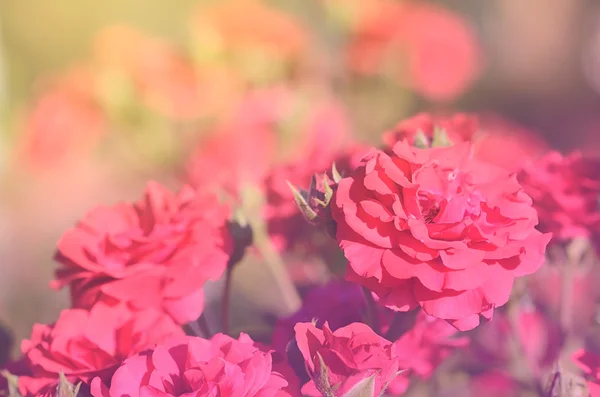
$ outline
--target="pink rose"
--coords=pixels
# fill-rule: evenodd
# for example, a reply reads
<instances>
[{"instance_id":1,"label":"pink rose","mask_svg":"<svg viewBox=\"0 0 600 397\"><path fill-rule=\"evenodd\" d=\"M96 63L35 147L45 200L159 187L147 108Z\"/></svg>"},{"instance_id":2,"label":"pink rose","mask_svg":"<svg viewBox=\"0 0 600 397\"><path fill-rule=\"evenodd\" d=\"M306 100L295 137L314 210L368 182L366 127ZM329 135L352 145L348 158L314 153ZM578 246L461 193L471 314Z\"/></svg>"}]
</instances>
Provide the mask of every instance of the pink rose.
<instances>
[{"instance_id":1,"label":"pink rose","mask_svg":"<svg viewBox=\"0 0 600 397\"><path fill-rule=\"evenodd\" d=\"M277 351L284 352L289 342L294 339L294 328L297 323L314 321L321 326L325 321L334 329L340 328L355 322L361 322L364 318L365 300L362 291L358 285L340 280L333 280L325 285L316 287L308 291L303 300L302 307L295 313L288 317L279 319L273 332L272 345Z\"/></svg>"},{"instance_id":2,"label":"pink rose","mask_svg":"<svg viewBox=\"0 0 600 397\"><path fill-rule=\"evenodd\" d=\"M469 114L457 114L447 117L437 117L427 113L420 113L408 119L399 122L394 128L383 135L383 142L391 149L398 141L406 139L413 144L417 135L422 133L425 138L426 138L430 144L436 130L437 129L444 131L450 142L455 143L470 141L480 132L480 124L477 116Z\"/></svg>"},{"instance_id":3,"label":"pink rose","mask_svg":"<svg viewBox=\"0 0 600 397\"><path fill-rule=\"evenodd\" d=\"M24 363L28 368L28 376L19 377L19 389L23 396L54 396L58 382L59 371L63 371L68 380L73 383L82 382L87 385L95 377L109 380L123 359L171 338L184 335L183 331L167 316L152 309L133 312L123 305L111 306L99 303L89 311L81 309L72 309L63 311L54 325L34 325L31 337L22 342L21 349L24 356Z\"/></svg>"},{"instance_id":4,"label":"pink rose","mask_svg":"<svg viewBox=\"0 0 600 397\"><path fill-rule=\"evenodd\" d=\"M520 174L519 178L526 191L532 198L540 219L540 229L547 232L552 232L556 240L565 240L577 237L590 237L600 232L600 212L598 208L598 198L600 194L600 161L596 159L584 158L580 153L573 153L565 157L557 152L551 152L537 162L527 165Z\"/></svg>"},{"instance_id":5,"label":"pink rose","mask_svg":"<svg viewBox=\"0 0 600 397\"><path fill-rule=\"evenodd\" d=\"M223 334L217 334L209 340L196 337L184 337L156 347L125 360L108 383L99 377L92 381L92 396L97 397L142 397L151 395L156 396L187 396L192 395L202 397L216 396L229 397L282 397L294 395L292 391L285 390L288 383L279 372L274 371L271 353L261 351L247 334L241 334L237 340Z\"/></svg>"},{"instance_id":6,"label":"pink rose","mask_svg":"<svg viewBox=\"0 0 600 397\"><path fill-rule=\"evenodd\" d=\"M364 379L375 376L375 396L379 395L397 375L399 371L395 348L391 342L373 332L370 327L362 323L354 323L339 329L332 331L326 322L321 330L311 323L298 323L295 327L297 345L305 361L306 368L309 373L311 380L302 387L302 395L318 397L335 389L335 395L343 395Z\"/></svg>"},{"instance_id":7,"label":"pink rose","mask_svg":"<svg viewBox=\"0 0 600 397\"><path fill-rule=\"evenodd\" d=\"M546 150L546 143L532 132L495 115L457 114L447 116L422 113L398 123L394 128L383 135L383 140L388 148L392 148L396 142L406 139L412 144L420 133L426 139L428 144L432 143L436 129L444 132L451 143L470 142L474 145L475 158L496 165L511 171L516 171L528 160L536 158Z\"/></svg>"},{"instance_id":8,"label":"pink rose","mask_svg":"<svg viewBox=\"0 0 600 397\"><path fill-rule=\"evenodd\" d=\"M56 258L62 265L56 272L57 280L52 284L55 289L70 285L73 306L81 308L90 308L99 300L110 302L125 302L135 310L151 307L164 311L180 324L196 320L202 312L204 304L203 286L206 280L217 280L225 270L231 249L231 238L226 228L228 210L217 202L216 197L199 195L189 187L184 187L179 193L174 194L152 181L147 187L145 197L139 202L118 204L112 207L99 207L91 211L72 229L66 232L59 242Z\"/></svg>"},{"instance_id":9,"label":"pink rose","mask_svg":"<svg viewBox=\"0 0 600 397\"><path fill-rule=\"evenodd\" d=\"M471 329L479 325L479 315L491 318L494 308L504 305L508 300L514 279L535 272L544 262L545 248L552 236L535 230L538 220L530 198L525 194L515 178L502 169L473 159L471 145L466 143L420 150L400 140L389 154L379 151L365 158L362 164L348 177L341 180L332 200L332 215L337 224L337 239L348 260L347 279L360 283L375 293L381 304L398 311L407 311L420 306L428 315L447 320L461 330Z\"/></svg>"}]
</instances>

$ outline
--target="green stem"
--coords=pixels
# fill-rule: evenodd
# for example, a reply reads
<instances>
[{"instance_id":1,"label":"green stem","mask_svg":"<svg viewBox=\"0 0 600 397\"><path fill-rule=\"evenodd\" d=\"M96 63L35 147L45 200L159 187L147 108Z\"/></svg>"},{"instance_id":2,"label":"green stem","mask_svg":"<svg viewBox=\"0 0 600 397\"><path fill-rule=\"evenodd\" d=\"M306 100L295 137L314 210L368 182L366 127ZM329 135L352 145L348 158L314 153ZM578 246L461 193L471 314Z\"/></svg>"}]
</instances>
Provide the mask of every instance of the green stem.
<instances>
[{"instance_id":1,"label":"green stem","mask_svg":"<svg viewBox=\"0 0 600 397\"><path fill-rule=\"evenodd\" d=\"M363 292L366 302L367 306L366 310L367 322L371 327L378 335L382 334L376 303L373 298L372 294L366 287L362 287Z\"/></svg>"},{"instance_id":2,"label":"green stem","mask_svg":"<svg viewBox=\"0 0 600 397\"><path fill-rule=\"evenodd\" d=\"M221 326L223 334L229 334L229 328L230 326L229 321L230 301L231 297L232 275L233 266L228 266L226 272L223 289L222 295L221 308Z\"/></svg>"},{"instance_id":3,"label":"green stem","mask_svg":"<svg viewBox=\"0 0 600 397\"><path fill-rule=\"evenodd\" d=\"M264 262L274 278L277 287L281 295L283 303L285 307L286 314L291 314L298 310L301 305L301 299L291 278L278 252L273 246L268 234L267 226L261 216L264 203L264 196L260 190L250 187L245 187L242 191L242 209L248 220L252 228L254 245L264 260Z\"/></svg>"},{"instance_id":4,"label":"green stem","mask_svg":"<svg viewBox=\"0 0 600 397\"><path fill-rule=\"evenodd\" d=\"M390 327L385 336L386 339L392 342L397 340L405 333L411 329L414 325L420 309L416 309L408 312L399 312L395 313L394 317L390 326Z\"/></svg>"},{"instance_id":5,"label":"green stem","mask_svg":"<svg viewBox=\"0 0 600 397\"><path fill-rule=\"evenodd\" d=\"M197 320L187 324L184 328L187 334L194 336L205 338L210 338L211 334L205 317L206 316L202 315Z\"/></svg>"},{"instance_id":6,"label":"green stem","mask_svg":"<svg viewBox=\"0 0 600 397\"><path fill-rule=\"evenodd\" d=\"M255 238L255 245L263 258L264 262L274 278L282 297L283 302L287 313L291 314L298 310L301 305L301 300L296 288L287 271L284 264L279 255L272 245L266 233L261 229L256 229Z\"/></svg>"}]
</instances>

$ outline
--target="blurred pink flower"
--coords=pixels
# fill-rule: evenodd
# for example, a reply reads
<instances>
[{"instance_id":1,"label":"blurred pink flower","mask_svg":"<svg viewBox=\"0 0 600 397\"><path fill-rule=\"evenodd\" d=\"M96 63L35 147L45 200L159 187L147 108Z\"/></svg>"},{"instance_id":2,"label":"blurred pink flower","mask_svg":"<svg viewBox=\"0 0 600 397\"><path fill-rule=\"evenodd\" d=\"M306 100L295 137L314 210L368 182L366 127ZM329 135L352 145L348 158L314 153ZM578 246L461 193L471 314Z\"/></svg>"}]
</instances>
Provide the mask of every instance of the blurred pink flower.
<instances>
[{"instance_id":1,"label":"blurred pink flower","mask_svg":"<svg viewBox=\"0 0 600 397\"><path fill-rule=\"evenodd\" d=\"M478 360L485 366L493 368L502 368L508 365L513 358L514 349L510 348L514 338L518 344L522 357L532 372L537 375L554 364L559 355L563 340L560 325L553 319L546 316L529 303L520 305L513 324L504 313L497 315L494 320L478 329L473 335L473 350Z\"/></svg>"},{"instance_id":2,"label":"blurred pink flower","mask_svg":"<svg viewBox=\"0 0 600 397\"><path fill-rule=\"evenodd\" d=\"M24 127L20 136L17 161L39 172L51 170L61 166L71 164L75 161L90 155L95 146L107 131L105 116L101 108L95 99L90 86L92 78L88 70L81 68L72 70L61 76L51 83L49 87L42 91L26 114Z\"/></svg>"},{"instance_id":3,"label":"blurred pink flower","mask_svg":"<svg viewBox=\"0 0 600 397\"><path fill-rule=\"evenodd\" d=\"M588 378L587 384L589 389L590 397L600 397L600 355L596 354L596 353L580 349L573 354L572 358L579 368L582 369Z\"/></svg>"},{"instance_id":4,"label":"blurred pink flower","mask_svg":"<svg viewBox=\"0 0 600 397\"><path fill-rule=\"evenodd\" d=\"M600 269L596 266L589 268L584 266L575 268L572 276L571 301L572 306L570 332L581 334L586 332L594 321L597 313L597 303L600 298ZM558 263L554 266L545 266L528 280L529 291L536 304L543 308L549 315L558 318L561 308L563 274L563 263Z\"/></svg>"},{"instance_id":5,"label":"blurred pink flower","mask_svg":"<svg viewBox=\"0 0 600 397\"><path fill-rule=\"evenodd\" d=\"M540 230L553 233L555 241L563 241L578 237L592 237L600 233L600 214L598 200L600 196L600 159L585 158L577 152L564 156L557 152L551 152L538 161L530 163L525 167L519 175L519 179L526 191L532 198L540 220Z\"/></svg>"},{"instance_id":6,"label":"blurred pink flower","mask_svg":"<svg viewBox=\"0 0 600 397\"><path fill-rule=\"evenodd\" d=\"M423 379L428 379L442 362L458 348L465 347L470 343L467 336L457 336L457 330L445 321L432 317L421 311L417 316L414 326L400 337L393 345L399 360L399 368L408 370L392 381L389 388L389 392L394 395L402 395L408 387L410 380L410 376L416 376Z\"/></svg>"},{"instance_id":7,"label":"blurred pink flower","mask_svg":"<svg viewBox=\"0 0 600 397\"><path fill-rule=\"evenodd\" d=\"M397 124L394 128L383 135L383 141L388 148L392 148L394 144L403 139L407 139L412 145L420 132L431 143L436 129L444 131L451 143L469 142L473 143L475 155L477 159L502 167L512 172L519 170L521 165L527 161L540 157L547 147L545 143L533 133L519 126L513 124L497 116L461 113L448 116L420 113Z\"/></svg>"},{"instance_id":8,"label":"blurred pink flower","mask_svg":"<svg viewBox=\"0 0 600 397\"><path fill-rule=\"evenodd\" d=\"M409 87L432 101L449 101L454 99L465 91L479 76L482 66L482 56L474 31L461 16L443 7L433 4L413 2L376 2L361 15L362 19L357 24L348 52L350 67L358 72L366 74L375 74L382 69L402 84Z\"/></svg>"}]
</instances>

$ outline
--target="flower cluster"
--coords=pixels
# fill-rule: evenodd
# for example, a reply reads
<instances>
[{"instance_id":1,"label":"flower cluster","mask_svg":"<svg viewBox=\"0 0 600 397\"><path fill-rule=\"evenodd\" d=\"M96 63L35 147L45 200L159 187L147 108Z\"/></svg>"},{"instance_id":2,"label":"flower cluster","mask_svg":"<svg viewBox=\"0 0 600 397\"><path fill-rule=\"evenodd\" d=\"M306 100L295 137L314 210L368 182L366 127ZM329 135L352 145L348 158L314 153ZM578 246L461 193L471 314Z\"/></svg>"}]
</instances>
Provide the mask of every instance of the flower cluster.
<instances>
[{"instance_id":1,"label":"flower cluster","mask_svg":"<svg viewBox=\"0 0 600 397\"><path fill-rule=\"evenodd\" d=\"M511 390L518 390L519 374L498 372L503 367L513 368L519 360L537 383L560 356L569 323L563 302L573 302L573 289L561 288L558 313L551 317L535 278L531 282L531 291L511 296L515 281L540 269L546 257L546 247L551 244L550 266L565 280L567 268L588 264L596 214L591 206L581 206L590 216L553 204L552 213L543 210L559 185L534 176L537 169L561 170L564 175L586 175L569 181L568 194L588 201L598 181L580 157L575 161L550 154L557 165L547 166L547 155L537 167L529 163L518 175L486 158L486 151L476 149L490 134L476 115L457 115L446 118L423 114L399 123L394 130L383 135L384 147L370 149L357 143L323 146L313 137L304 151L308 155L282 164L265 163L255 177L194 178L175 193L155 182L148 183L143 199L93 209L58 241L55 288L69 287L73 309L65 309L53 325L35 325L30 338L21 343L22 358L7 365L18 377L15 391L24 397L77 391L99 397L134 396L150 393L166 395L298 396L403 395L419 380L426 382L449 357L455 357L456 367L470 372L474 362L489 372L472 376L467 390L491 390L500 382ZM291 292L302 303L277 320L271 334L230 336L231 284L237 263L264 261L286 273L285 258L298 250L298 242L311 261L324 261L332 277L346 276L322 285L292 277ZM204 296L205 283L224 279L220 333L214 334ZM273 127L283 119L264 107L262 113L240 113L241 118L274 137ZM244 227L248 181L266 197L258 210L259 220ZM230 158L219 170L246 170L242 158ZM587 352L576 355L589 377L595 376ZM500 308L499 316L470 335L459 333L478 327L481 315L488 320ZM328 131L333 140L336 127L309 123L308 131ZM193 162L210 161L211 151L193 154ZM214 137L216 144L236 145L226 134ZM562 252L565 265L557 265L557 249ZM538 217L543 228L555 234L537 231ZM254 101L249 109L261 109Z\"/></svg>"},{"instance_id":2,"label":"flower cluster","mask_svg":"<svg viewBox=\"0 0 600 397\"><path fill-rule=\"evenodd\" d=\"M101 148L153 159L137 169L146 187L140 199L93 207L57 240L52 290L68 289L71 304L51 324L35 324L15 360L9 359L9 336L0 340L4 381L0 390L11 397L154 397L173 396L226 397L365 397L437 395L541 395L578 395L574 388L587 388L592 396L600 395L597 312L600 267L595 248L600 237L600 161L577 153L564 155L549 150L539 135L493 115L457 113L421 113L400 121L368 143L362 140L371 126L349 104L359 83L390 75L403 95L416 94L428 101L446 104L463 93L479 74L484 63L472 29L455 13L425 1L331 0L315 2L329 40L322 40L295 16L258 0L230 1L202 8L192 17L189 46L180 48L127 27L112 27L98 35L90 62L53 82L29 111L20 154L29 166L42 168L64 160L68 166ZM321 46L331 41L343 42L335 53ZM114 162L124 173L133 164L119 161ZM161 182L147 181L149 171Z\"/></svg>"}]
</instances>

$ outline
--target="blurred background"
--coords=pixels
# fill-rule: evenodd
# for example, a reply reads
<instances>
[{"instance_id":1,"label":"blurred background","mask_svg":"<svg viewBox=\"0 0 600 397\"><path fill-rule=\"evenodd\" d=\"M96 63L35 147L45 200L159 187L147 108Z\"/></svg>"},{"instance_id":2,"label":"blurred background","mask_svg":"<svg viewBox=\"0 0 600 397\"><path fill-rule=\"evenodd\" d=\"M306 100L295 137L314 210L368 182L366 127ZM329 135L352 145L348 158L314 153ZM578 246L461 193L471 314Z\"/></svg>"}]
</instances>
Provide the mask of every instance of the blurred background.
<instances>
[{"instance_id":1,"label":"blurred background","mask_svg":"<svg viewBox=\"0 0 600 397\"><path fill-rule=\"evenodd\" d=\"M94 205L138 198L148 178L176 187L190 175L189 165L195 149L204 147L237 119L241 133L253 140L253 129L245 131L240 110L250 97L264 95L262 106L257 105L246 112L268 114L276 133L298 142L306 133L306 121L314 104L332 104L343 113L351 138L369 144L380 144L380 135L399 120L420 111L440 113L463 111L482 113L490 130L504 140L519 137L520 146L551 147L565 152L578 149L590 154L600 153L600 3L593 0L250 0L149 2L145 0L76 1L70 0L1 0L0 5L0 236L0 321L11 326L17 337L27 336L33 322L52 322L67 300L65 290L58 294L47 287L53 276L53 250L62 233ZM290 146L288 138L277 142Z\"/></svg>"}]
</instances>

